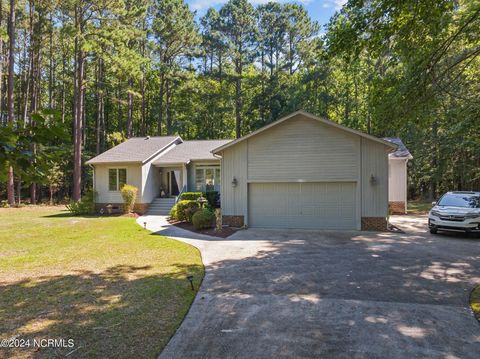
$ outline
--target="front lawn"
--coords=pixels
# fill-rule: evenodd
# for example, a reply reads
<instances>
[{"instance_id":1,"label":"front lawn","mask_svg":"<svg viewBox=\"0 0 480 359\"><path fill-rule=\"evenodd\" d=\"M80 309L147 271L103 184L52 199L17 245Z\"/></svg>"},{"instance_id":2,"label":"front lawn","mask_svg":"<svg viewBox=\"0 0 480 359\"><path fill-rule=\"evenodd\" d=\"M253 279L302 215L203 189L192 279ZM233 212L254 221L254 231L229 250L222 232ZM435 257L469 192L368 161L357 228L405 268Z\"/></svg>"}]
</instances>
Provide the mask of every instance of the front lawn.
<instances>
[{"instance_id":1,"label":"front lawn","mask_svg":"<svg viewBox=\"0 0 480 359\"><path fill-rule=\"evenodd\" d=\"M415 215L426 214L429 212L432 207L432 201L420 200L411 200L407 202L407 213Z\"/></svg>"},{"instance_id":2,"label":"front lawn","mask_svg":"<svg viewBox=\"0 0 480 359\"><path fill-rule=\"evenodd\" d=\"M91 217L73 217L58 208L33 207L18 209L0 209L0 339L16 337L20 339L73 339L75 346L68 348L10 349L0 348L0 357L28 358L33 357L114 358L155 358L166 344L188 311L204 273L200 255L195 248L174 240L151 234L136 224L134 218L118 217L101 218ZM192 291L186 277L189 273L194 276L195 291Z\"/></svg>"}]
</instances>

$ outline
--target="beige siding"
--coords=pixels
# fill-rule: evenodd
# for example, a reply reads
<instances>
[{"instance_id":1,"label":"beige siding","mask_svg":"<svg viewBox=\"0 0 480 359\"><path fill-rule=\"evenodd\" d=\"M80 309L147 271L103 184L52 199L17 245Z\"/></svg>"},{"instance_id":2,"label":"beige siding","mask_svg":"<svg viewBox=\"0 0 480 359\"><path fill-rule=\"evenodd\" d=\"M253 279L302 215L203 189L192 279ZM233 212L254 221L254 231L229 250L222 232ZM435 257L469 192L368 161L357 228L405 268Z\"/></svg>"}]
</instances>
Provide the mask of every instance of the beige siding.
<instances>
[{"instance_id":1,"label":"beige siding","mask_svg":"<svg viewBox=\"0 0 480 359\"><path fill-rule=\"evenodd\" d=\"M142 166L142 186L140 203L148 203L152 202L155 198L159 196L161 183L161 178L160 169L152 165L151 161L146 164Z\"/></svg>"},{"instance_id":2,"label":"beige siding","mask_svg":"<svg viewBox=\"0 0 480 359\"><path fill-rule=\"evenodd\" d=\"M388 213L388 156L385 145L362 138L361 161L362 168L361 173L362 177L361 182L362 189L361 193L362 203L362 217L386 217ZM376 178L376 183L372 184L370 179L372 175Z\"/></svg>"},{"instance_id":3,"label":"beige siding","mask_svg":"<svg viewBox=\"0 0 480 359\"><path fill-rule=\"evenodd\" d=\"M137 196L137 203L143 203L141 199L142 193L142 168L140 164L114 164L107 165L94 165L94 174L95 178L94 185L97 196L96 203L123 203L123 200L119 191L109 191L108 184L108 168L127 168L127 183L137 187L139 190Z\"/></svg>"},{"instance_id":4,"label":"beige siding","mask_svg":"<svg viewBox=\"0 0 480 359\"><path fill-rule=\"evenodd\" d=\"M360 145L359 136L335 128L306 117L301 117L278 125L248 140L248 181L350 181L358 179L358 166L357 155Z\"/></svg>"},{"instance_id":5,"label":"beige siding","mask_svg":"<svg viewBox=\"0 0 480 359\"><path fill-rule=\"evenodd\" d=\"M221 174L222 178L221 189L221 197L222 215L243 215L247 220L247 142L245 141L233 147L226 149L223 153L221 164ZM237 181L237 186L233 188L232 183L234 177Z\"/></svg>"},{"instance_id":6,"label":"beige siding","mask_svg":"<svg viewBox=\"0 0 480 359\"><path fill-rule=\"evenodd\" d=\"M287 121L245 141L224 150L222 154L222 214L227 215L242 215L248 220L248 183L322 182L357 183L355 193L355 207L356 227L360 229L360 217L386 217L388 212L388 155L385 145L306 118L301 118ZM234 176L239 184L234 188L231 184ZM377 184L371 184L370 179L372 174L376 178Z\"/></svg>"},{"instance_id":7,"label":"beige siding","mask_svg":"<svg viewBox=\"0 0 480 359\"><path fill-rule=\"evenodd\" d=\"M394 202L398 201L402 202L406 202L407 194L407 160L403 159L389 159L389 201Z\"/></svg>"}]
</instances>

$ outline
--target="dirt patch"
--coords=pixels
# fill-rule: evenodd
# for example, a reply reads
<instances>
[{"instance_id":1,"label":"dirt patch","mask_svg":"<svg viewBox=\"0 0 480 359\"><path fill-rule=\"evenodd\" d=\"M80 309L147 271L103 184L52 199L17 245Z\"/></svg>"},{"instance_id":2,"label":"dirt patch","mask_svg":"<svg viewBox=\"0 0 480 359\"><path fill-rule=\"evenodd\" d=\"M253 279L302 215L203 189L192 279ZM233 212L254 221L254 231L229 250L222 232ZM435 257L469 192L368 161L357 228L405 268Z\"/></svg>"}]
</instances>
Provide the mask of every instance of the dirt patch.
<instances>
[{"instance_id":1,"label":"dirt patch","mask_svg":"<svg viewBox=\"0 0 480 359\"><path fill-rule=\"evenodd\" d=\"M235 233L240 228L224 227L220 230L216 230L215 228L196 230L193 224L183 221L179 221L169 218L168 221L171 224L183 229L202 234L212 236L223 238L226 238Z\"/></svg>"}]
</instances>

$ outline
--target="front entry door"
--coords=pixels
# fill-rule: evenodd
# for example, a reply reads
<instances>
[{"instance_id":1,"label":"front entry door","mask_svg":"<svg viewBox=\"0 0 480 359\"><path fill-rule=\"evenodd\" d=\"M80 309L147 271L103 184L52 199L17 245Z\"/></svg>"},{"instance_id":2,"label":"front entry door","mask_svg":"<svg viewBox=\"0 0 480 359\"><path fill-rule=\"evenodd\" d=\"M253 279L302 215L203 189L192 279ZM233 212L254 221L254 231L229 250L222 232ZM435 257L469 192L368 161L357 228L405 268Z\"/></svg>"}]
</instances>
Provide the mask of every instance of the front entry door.
<instances>
[{"instance_id":1,"label":"front entry door","mask_svg":"<svg viewBox=\"0 0 480 359\"><path fill-rule=\"evenodd\" d=\"M168 191L170 196L176 196L179 194L179 190L177 182L177 177L176 179L175 171L169 171L167 175L167 183Z\"/></svg>"}]
</instances>

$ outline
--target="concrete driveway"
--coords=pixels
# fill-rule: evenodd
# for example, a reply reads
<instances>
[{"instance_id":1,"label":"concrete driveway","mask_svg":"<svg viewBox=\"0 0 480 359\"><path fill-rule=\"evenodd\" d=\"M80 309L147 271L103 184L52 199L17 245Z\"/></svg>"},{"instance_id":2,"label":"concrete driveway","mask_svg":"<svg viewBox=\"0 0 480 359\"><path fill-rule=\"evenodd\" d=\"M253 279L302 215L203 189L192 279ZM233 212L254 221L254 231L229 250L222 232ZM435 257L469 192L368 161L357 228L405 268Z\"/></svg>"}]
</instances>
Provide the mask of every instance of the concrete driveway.
<instances>
[{"instance_id":1,"label":"concrete driveway","mask_svg":"<svg viewBox=\"0 0 480 359\"><path fill-rule=\"evenodd\" d=\"M480 351L480 325L473 316L468 305L469 293L473 286L480 283L480 239L468 238L457 235L431 236L421 224L424 219L411 217L410 227L408 217L399 217L399 226L409 233L390 233L264 230L243 230L225 240L191 235L165 226L156 227L159 233L171 235L200 248L207 270L200 292L183 323L159 358L428 358L478 358Z\"/></svg>"}]
</instances>

